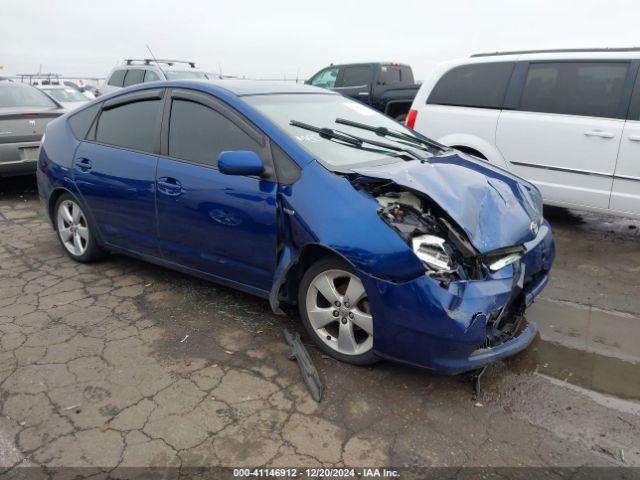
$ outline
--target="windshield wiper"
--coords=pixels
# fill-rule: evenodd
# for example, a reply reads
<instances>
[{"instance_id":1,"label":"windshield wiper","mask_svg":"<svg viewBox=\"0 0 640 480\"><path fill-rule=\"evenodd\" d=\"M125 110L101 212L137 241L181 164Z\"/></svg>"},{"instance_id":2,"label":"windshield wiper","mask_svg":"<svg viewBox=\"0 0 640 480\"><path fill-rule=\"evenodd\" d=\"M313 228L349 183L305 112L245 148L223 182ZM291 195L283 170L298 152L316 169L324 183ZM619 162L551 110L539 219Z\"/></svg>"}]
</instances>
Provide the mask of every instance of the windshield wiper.
<instances>
[{"instance_id":1,"label":"windshield wiper","mask_svg":"<svg viewBox=\"0 0 640 480\"><path fill-rule=\"evenodd\" d=\"M329 140L335 140L349 146L371 151L376 151L402 153L410 156L416 159L423 160L423 157L414 151L391 144L371 140L328 128L322 128L294 120L290 120L290 125L314 132L319 134L320 137ZM365 144L376 146L378 149L367 148Z\"/></svg>"},{"instance_id":2,"label":"windshield wiper","mask_svg":"<svg viewBox=\"0 0 640 480\"><path fill-rule=\"evenodd\" d=\"M334 121L337 123L373 132L378 136L399 139L405 141L400 143L408 142L413 146L418 146L424 149L424 145L444 151L449 150L449 148L437 142L430 140L420 138L416 136L395 130L391 130L381 126L377 127L349 120L341 118L338 118Z\"/></svg>"}]
</instances>

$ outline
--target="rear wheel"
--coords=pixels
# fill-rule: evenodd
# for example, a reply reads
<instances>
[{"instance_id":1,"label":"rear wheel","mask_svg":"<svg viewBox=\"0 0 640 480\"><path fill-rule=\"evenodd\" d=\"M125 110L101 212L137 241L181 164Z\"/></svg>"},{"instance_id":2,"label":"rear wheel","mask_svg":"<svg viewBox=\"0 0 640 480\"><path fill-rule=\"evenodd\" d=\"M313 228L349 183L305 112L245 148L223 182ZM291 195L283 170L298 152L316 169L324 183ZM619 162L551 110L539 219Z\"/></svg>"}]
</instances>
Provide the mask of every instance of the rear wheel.
<instances>
[{"instance_id":1,"label":"rear wheel","mask_svg":"<svg viewBox=\"0 0 640 480\"><path fill-rule=\"evenodd\" d=\"M81 262L88 262L93 261L102 256L103 252L97 243L95 238L93 226L90 224L86 215L79 203L71 194L62 194L58 200L55 207L55 217L57 234L60 242L69 256L76 261Z\"/></svg>"},{"instance_id":2,"label":"rear wheel","mask_svg":"<svg viewBox=\"0 0 640 480\"><path fill-rule=\"evenodd\" d=\"M335 258L317 261L304 275L301 282L298 301L301 318L308 333L325 353L341 361L358 365L368 365L376 362L378 358L373 351L373 323L367 295L361 282L350 265Z\"/></svg>"}]
</instances>

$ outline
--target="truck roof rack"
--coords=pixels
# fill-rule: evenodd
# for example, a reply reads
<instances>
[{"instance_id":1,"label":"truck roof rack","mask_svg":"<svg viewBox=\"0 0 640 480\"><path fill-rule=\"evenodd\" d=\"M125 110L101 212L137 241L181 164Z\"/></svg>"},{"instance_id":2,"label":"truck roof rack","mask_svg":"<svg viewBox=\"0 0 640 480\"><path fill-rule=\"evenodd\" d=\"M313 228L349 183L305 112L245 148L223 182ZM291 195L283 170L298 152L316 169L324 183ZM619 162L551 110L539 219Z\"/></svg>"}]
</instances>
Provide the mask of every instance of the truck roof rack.
<instances>
[{"instance_id":1,"label":"truck roof rack","mask_svg":"<svg viewBox=\"0 0 640 480\"><path fill-rule=\"evenodd\" d=\"M142 64L149 65L152 63L162 63L167 65L172 66L177 63L184 64L188 64L192 68L196 68L195 62L189 61L178 60L166 59L153 59L146 58L142 59L125 59L126 65L131 65L135 62L144 63Z\"/></svg>"},{"instance_id":2,"label":"truck roof rack","mask_svg":"<svg viewBox=\"0 0 640 480\"><path fill-rule=\"evenodd\" d=\"M55 73L33 73L29 74L17 74L16 76L20 78L20 82L23 83L26 81L32 86L34 80L42 80L48 84L59 84L61 80L61 74Z\"/></svg>"},{"instance_id":3,"label":"truck roof rack","mask_svg":"<svg viewBox=\"0 0 640 480\"><path fill-rule=\"evenodd\" d=\"M608 52L640 52L640 47L623 47L621 48L585 48L563 49L552 49L530 50L510 51L486 53L479 53L471 55L471 57L484 57L491 56L514 55L522 54L545 53L567 53Z\"/></svg>"}]
</instances>

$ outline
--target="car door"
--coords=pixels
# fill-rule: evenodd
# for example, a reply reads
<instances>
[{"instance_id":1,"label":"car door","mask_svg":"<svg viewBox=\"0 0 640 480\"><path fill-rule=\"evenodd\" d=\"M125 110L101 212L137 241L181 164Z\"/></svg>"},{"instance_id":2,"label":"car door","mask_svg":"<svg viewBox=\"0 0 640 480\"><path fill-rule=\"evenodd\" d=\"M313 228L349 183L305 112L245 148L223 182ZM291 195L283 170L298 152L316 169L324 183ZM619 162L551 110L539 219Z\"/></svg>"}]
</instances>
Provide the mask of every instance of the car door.
<instances>
[{"instance_id":1,"label":"car door","mask_svg":"<svg viewBox=\"0 0 640 480\"><path fill-rule=\"evenodd\" d=\"M564 205L576 205L608 209L616 159L624 126L630 88L629 79L629 61L546 61L529 63L526 69L518 104L514 110L503 110L500 115L496 133L496 145L513 171L536 184L541 190L546 202Z\"/></svg>"},{"instance_id":2,"label":"car door","mask_svg":"<svg viewBox=\"0 0 640 480\"><path fill-rule=\"evenodd\" d=\"M636 80L628 116L624 129L614 176L610 206L611 209L620 212L640 215L640 74L636 74Z\"/></svg>"},{"instance_id":3,"label":"car door","mask_svg":"<svg viewBox=\"0 0 640 480\"><path fill-rule=\"evenodd\" d=\"M157 198L158 228L164 259L216 279L231 281L235 286L263 293L269 291L275 266L277 234L276 219L276 199L277 185L273 179L273 171L267 138L229 106L204 93L178 89L171 91L166 107L163 131L163 155L158 162L157 177L158 193ZM265 163L265 176L261 178L222 174L217 168L217 157L222 151L249 150L257 152Z\"/></svg>"},{"instance_id":4,"label":"car door","mask_svg":"<svg viewBox=\"0 0 640 480\"><path fill-rule=\"evenodd\" d=\"M351 97L364 103L370 103L371 84L373 77L373 65L367 64L362 65L354 65L346 66L342 68L335 87L333 90L343 95Z\"/></svg>"},{"instance_id":5,"label":"car door","mask_svg":"<svg viewBox=\"0 0 640 480\"><path fill-rule=\"evenodd\" d=\"M90 211L104 240L110 245L136 253L156 256L160 255L157 243L155 207L155 183L162 109L163 89L153 89L116 97L105 102L85 141L81 143L75 154L73 172L75 183Z\"/></svg>"}]
</instances>

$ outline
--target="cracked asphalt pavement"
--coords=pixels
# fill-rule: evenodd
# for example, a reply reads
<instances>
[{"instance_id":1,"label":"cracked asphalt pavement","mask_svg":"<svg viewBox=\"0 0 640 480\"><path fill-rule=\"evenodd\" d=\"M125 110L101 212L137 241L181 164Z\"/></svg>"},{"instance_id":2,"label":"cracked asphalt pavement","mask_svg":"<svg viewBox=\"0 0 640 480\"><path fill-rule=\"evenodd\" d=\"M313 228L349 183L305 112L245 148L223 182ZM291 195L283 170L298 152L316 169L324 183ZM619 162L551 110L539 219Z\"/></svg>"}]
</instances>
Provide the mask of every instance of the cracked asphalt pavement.
<instances>
[{"instance_id":1,"label":"cracked asphalt pavement","mask_svg":"<svg viewBox=\"0 0 640 480\"><path fill-rule=\"evenodd\" d=\"M474 400L470 383L462 377L445 377L387 362L366 369L338 363L309 348L326 388L324 401L315 404L304 387L297 364L288 360L281 328L303 330L296 319L272 314L267 302L236 291L115 254L95 264L77 264L68 258L41 214L33 178L0 179L0 476L10 476L17 466L88 467L110 472L131 466L508 466L640 466L640 375L637 361L640 302L640 245L639 222L553 210L550 216L558 242L558 259L551 286L546 291L541 305L559 321L540 318L542 336L527 353L493 366L485 373L481 398ZM608 332L590 335L586 329L594 328L596 312L628 325L618 340L607 342ZM624 374L622 391L595 381L603 376L610 380ZM565 337L574 342L559 353L548 345L561 345ZM564 312L578 323L563 328ZM572 351L587 355L587 360L573 361ZM625 347L630 334L634 344Z\"/></svg>"}]
</instances>

